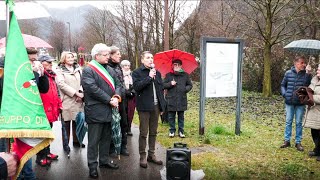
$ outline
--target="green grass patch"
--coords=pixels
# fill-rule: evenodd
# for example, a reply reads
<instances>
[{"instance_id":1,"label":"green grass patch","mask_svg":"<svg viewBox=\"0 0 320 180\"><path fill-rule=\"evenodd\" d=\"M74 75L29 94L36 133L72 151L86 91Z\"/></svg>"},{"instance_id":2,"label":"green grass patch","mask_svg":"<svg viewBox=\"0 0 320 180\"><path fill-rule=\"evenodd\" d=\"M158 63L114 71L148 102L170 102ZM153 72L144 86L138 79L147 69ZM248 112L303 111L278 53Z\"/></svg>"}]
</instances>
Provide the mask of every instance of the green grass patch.
<instances>
[{"instance_id":1,"label":"green grass patch","mask_svg":"<svg viewBox=\"0 0 320 180\"><path fill-rule=\"evenodd\" d=\"M230 98L211 98L206 100L205 113L205 136L199 136L199 88L199 84L195 83L194 88L188 95L188 109L185 113L185 130L186 138L182 139L178 137L168 138L169 128L168 124L159 124L157 140L165 147L172 147L174 142L182 142L187 143L190 148L195 147L211 147L217 150L210 152L203 152L192 155L192 170L203 169L206 175L204 179L288 179L292 180L299 179L320 179L320 162L308 156L308 151L312 150L314 147L310 133L310 129L304 129L302 143L305 149L304 153L297 151L294 147L295 126L293 124L292 142L291 140L292 147L284 149L279 148L283 142L283 138L285 123L285 112L283 99L279 96L274 96L270 98L262 98L260 93L243 92L242 96L241 119L241 132L240 136L235 135L235 126L236 100L234 97ZM136 114L134 123L138 124L138 117Z\"/></svg>"}]
</instances>

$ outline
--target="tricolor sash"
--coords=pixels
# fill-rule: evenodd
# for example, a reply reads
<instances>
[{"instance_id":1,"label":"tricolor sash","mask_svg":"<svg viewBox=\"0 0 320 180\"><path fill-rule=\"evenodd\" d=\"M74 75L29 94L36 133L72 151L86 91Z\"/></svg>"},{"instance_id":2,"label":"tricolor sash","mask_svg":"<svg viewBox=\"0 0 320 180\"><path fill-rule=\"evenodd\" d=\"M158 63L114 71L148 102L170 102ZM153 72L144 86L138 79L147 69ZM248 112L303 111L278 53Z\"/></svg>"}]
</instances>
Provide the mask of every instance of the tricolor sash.
<instances>
[{"instance_id":1,"label":"tricolor sash","mask_svg":"<svg viewBox=\"0 0 320 180\"><path fill-rule=\"evenodd\" d=\"M115 90L115 84L114 80L105 68L95 60L91 60L89 64L87 65L90 67L102 77L109 85L111 87L114 92Z\"/></svg>"}]
</instances>

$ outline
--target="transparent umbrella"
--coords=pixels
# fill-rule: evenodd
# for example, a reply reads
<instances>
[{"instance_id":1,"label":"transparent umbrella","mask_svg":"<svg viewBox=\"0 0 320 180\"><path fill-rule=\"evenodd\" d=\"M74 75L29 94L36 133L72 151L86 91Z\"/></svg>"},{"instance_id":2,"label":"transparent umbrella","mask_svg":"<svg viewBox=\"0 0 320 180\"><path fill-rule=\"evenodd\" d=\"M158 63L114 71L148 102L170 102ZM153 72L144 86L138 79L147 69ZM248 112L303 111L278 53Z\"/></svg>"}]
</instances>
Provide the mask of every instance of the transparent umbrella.
<instances>
[{"instance_id":1,"label":"transparent umbrella","mask_svg":"<svg viewBox=\"0 0 320 180\"><path fill-rule=\"evenodd\" d=\"M15 2L14 10L16 15L17 19L32 19L39 18L50 17L50 15L45 8L43 8L40 4L33 2ZM6 6L5 1L0 1L0 20L6 20Z\"/></svg>"},{"instance_id":2,"label":"transparent umbrella","mask_svg":"<svg viewBox=\"0 0 320 180\"><path fill-rule=\"evenodd\" d=\"M307 39L303 39L299 40L293 41L284 47L284 49L286 49L292 52L297 53L305 54L310 55L318 55L320 52L320 42L319 40Z\"/></svg>"}]
</instances>

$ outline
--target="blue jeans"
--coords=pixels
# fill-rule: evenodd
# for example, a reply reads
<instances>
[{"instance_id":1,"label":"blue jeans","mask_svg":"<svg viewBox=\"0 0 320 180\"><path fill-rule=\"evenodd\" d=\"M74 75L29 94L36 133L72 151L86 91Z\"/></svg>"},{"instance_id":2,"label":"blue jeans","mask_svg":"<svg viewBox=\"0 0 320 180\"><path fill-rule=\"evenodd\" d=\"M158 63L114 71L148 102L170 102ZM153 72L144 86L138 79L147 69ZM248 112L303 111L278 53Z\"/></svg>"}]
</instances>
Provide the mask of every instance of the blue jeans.
<instances>
[{"instance_id":1,"label":"blue jeans","mask_svg":"<svg viewBox=\"0 0 320 180\"><path fill-rule=\"evenodd\" d=\"M176 129L175 127L175 123L176 113L178 114L178 128L179 128L178 132L180 132L184 134L184 111L169 111L168 114L168 118L170 129L169 128L170 133L175 133Z\"/></svg>"},{"instance_id":2,"label":"blue jeans","mask_svg":"<svg viewBox=\"0 0 320 180\"><path fill-rule=\"evenodd\" d=\"M24 165L24 166L18 178L18 180L35 180L36 178L34 171L33 173L32 164L32 158L30 158Z\"/></svg>"},{"instance_id":3,"label":"blue jeans","mask_svg":"<svg viewBox=\"0 0 320 180\"><path fill-rule=\"evenodd\" d=\"M302 121L305 111L305 105L290 105L286 104L286 124L284 136L285 136L285 141L290 142L292 131L292 125L293 119L295 116L296 124L296 139L295 137L296 144L301 143L302 135Z\"/></svg>"}]
</instances>

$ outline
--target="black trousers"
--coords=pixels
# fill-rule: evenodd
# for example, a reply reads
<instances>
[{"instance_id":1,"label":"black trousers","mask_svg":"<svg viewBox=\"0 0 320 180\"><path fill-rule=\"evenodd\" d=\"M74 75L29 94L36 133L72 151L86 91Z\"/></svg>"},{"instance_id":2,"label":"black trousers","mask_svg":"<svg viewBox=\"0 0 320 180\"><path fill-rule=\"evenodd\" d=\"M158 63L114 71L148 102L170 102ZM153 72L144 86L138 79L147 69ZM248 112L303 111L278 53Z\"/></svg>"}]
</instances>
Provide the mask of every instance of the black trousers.
<instances>
[{"instance_id":1,"label":"black trousers","mask_svg":"<svg viewBox=\"0 0 320 180\"><path fill-rule=\"evenodd\" d=\"M320 155L320 130L318 129L311 129L311 133L313 141L315 145L315 147L313 151L317 154Z\"/></svg>"},{"instance_id":2,"label":"black trousers","mask_svg":"<svg viewBox=\"0 0 320 180\"><path fill-rule=\"evenodd\" d=\"M87 156L87 160L89 169L93 169L97 168L98 164L97 158L99 157L99 164L105 164L110 161L109 158L109 151L111 139L111 122L107 122L109 123L96 123L88 124L88 141Z\"/></svg>"}]
</instances>

